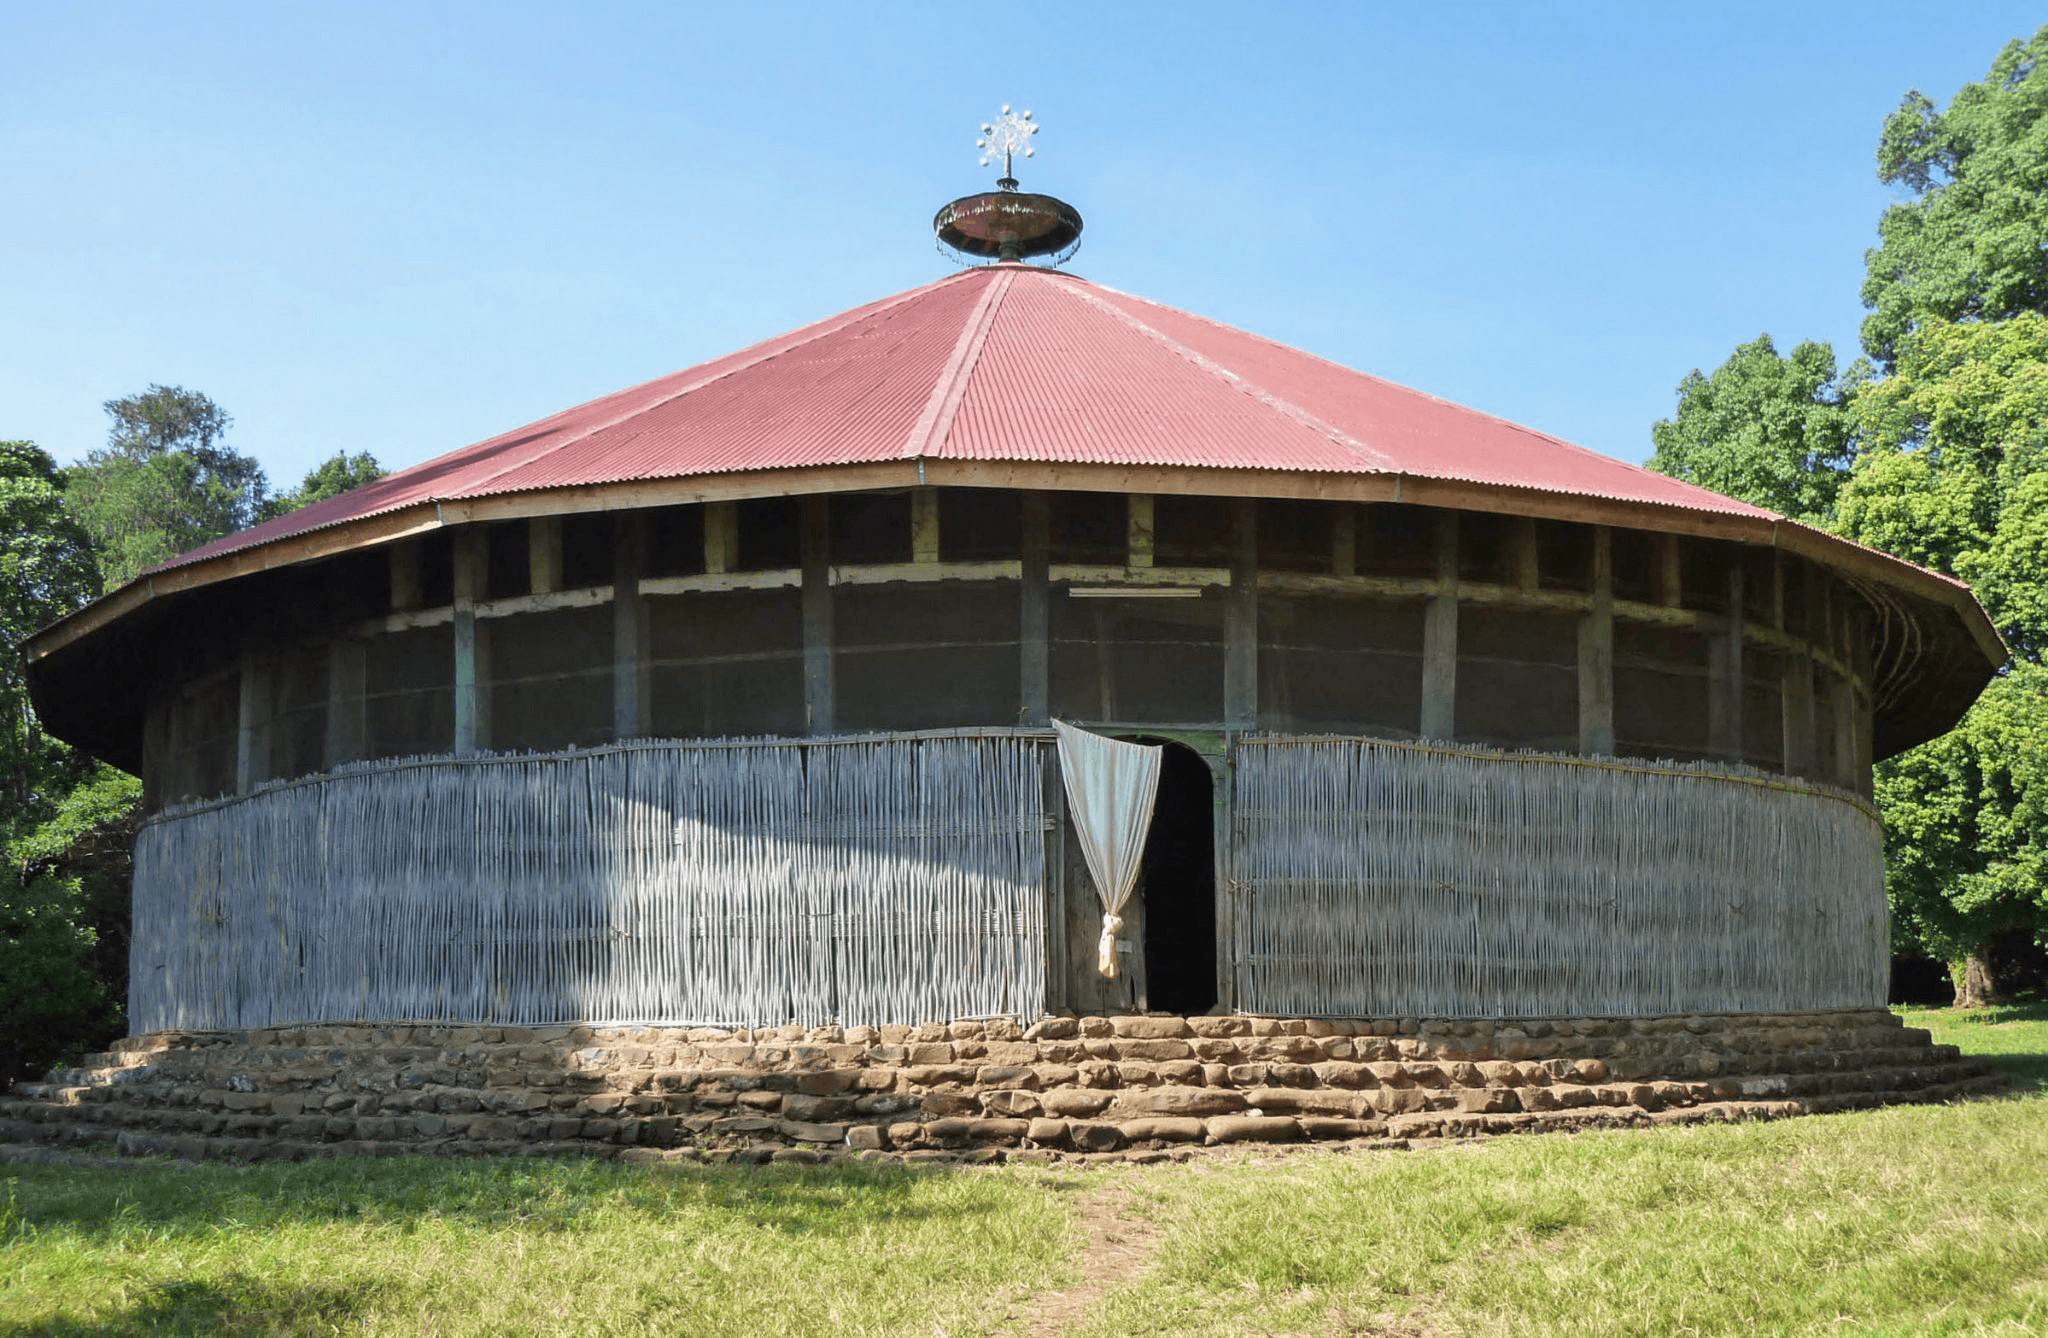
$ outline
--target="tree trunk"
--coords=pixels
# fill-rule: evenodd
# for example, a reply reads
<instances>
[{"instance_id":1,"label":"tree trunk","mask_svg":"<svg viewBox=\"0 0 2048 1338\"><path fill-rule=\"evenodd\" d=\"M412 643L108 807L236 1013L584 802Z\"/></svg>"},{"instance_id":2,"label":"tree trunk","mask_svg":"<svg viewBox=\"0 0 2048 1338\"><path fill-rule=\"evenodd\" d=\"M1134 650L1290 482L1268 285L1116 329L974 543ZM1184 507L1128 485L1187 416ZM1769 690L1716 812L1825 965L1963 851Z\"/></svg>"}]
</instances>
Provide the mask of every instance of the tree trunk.
<instances>
[{"instance_id":1,"label":"tree trunk","mask_svg":"<svg viewBox=\"0 0 2048 1338\"><path fill-rule=\"evenodd\" d=\"M1981 945L1960 961L1950 963L1950 970L1955 989L1954 1006L1960 1008L1983 1007L1998 1001L1998 991L1988 945Z\"/></svg>"}]
</instances>

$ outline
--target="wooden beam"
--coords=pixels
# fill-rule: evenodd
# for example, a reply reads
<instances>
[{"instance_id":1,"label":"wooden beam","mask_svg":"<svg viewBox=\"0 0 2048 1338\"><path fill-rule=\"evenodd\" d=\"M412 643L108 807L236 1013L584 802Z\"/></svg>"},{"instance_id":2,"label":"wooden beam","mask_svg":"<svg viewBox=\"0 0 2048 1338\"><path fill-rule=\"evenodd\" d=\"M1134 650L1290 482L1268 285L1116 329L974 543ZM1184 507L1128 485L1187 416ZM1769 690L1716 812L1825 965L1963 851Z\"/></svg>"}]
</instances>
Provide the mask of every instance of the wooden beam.
<instances>
[{"instance_id":1,"label":"wooden beam","mask_svg":"<svg viewBox=\"0 0 2048 1338\"><path fill-rule=\"evenodd\" d=\"M1709 725L1709 751L1725 759L1740 760L1743 749L1743 579L1740 565L1731 566L1727 578L1728 611L1720 630L1710 638Z\"/></svg>"},{"instance_id":2,"label":"wooden beam","mask_svg":"<svg viewBox=\"0 0 2048 1338\"><path fill-rule=\"evenodd\" d=\"M418 609L423 604L421 571L422 545L418 538L408 538L395 541L389 549L390 608L394 613Z\"/></svg>"},{"instance_id":3,"label":"wooden beam","mask_svg":"<svg viewBox=\"0 0 2048 1338\"><path fill-rule=\"evenodd\" d=\"M1334 575L1341 578L1354 576L1357 570L1357 536L1359 508L1354 504L1335 504L1332 525L1332 570Z\"/></svg>"},{"instance_id":4,"label":"wooden beam","mask_svg":"<svg viewBox=\"0 0 2048 1338\"><path fill-rule=\"evenodd\" d=\"M935 565L940 562L940 520L937 488L916 488L910 494L911 516L912 560L914 564Z\"/></svg>"},{"instance_id":5,"label":"wooden beam","mask_svg":"<svg viewBox=\"0 0 2048 1338\"><path fill-rule=\"evenodd\" d=\"M1679 538L1674 534L1666 533L1656 536L1654 547L1653 598L1655 602L1670 608L1682 607L1682 585Z\"/></svg>"},{"instance_id":6,"label":"wooden beam","mask_svg":"<svg viewBox=\"0 0 2048 1338\"><path fill-rule=\"evenodd\" d=\"M272 666L252 651L245 649L241 659L238 701L235 788L237 794L247 794L259 783L270 778L270 753L272 702Z\"/></svg>"},{"instance_id":7,"label":"wooden beam","mask_svg":"<svg viewBox=\"0 0 2048 1338\"><path fill-rule=\"evenodd\" d=\"M1435 530L1436 581L1440 592L1431 599L1425 609L1422 688L1418 733L1424 738L1447 740L1455 738L1455 714L1458 626L1458 513L1447 511L1438 514Z\"/></svg>"},{"instance_id":8,"label":"wooden beam","mask_svg":"<svg viewBox=\"0 0 2048 1338\"><path fill-rule=\"evenodd\" d=\"M481 629L474 611L486 588L486 554L482 526L469 526L455 533L453 549L452 610L454 653L454 752L461 757L490 748L488 685L490 680L486 634Z\"/></svg>"},{"instance_id":9,"label":"wooden beam","mask_svg":"<svg viewBox=\"0 0 2048 1338\"><path fill-rule=\"evenodd\" d=\"M651 714L649 665L647 651L647 610L641 589L646 562L646 529L642 515L628 513L615 517L613 567L613 737L620 739L643 737L649 732Z\"/></svg>"},{"instance_id":10,"label":"wooden beam","mask_svg":"<svg viewBox=\"0 0 2048 1338\"><path fill-rule=\"evenodd\" d=\"M367 694L366 649L362 641L350 638L331 642L328 649L328 687L322 769L331 770L347 762L363 759L367 752L366 698Z\"/></svg>"},{"instance_id":11,"label":"wooden beam","mask_svg":"<svg viewBox=\"0 0 2048 1338\"><path fill-rule=\"evenodd\" d=\"M530 595L545 596L562 590L562 526L560 516L536 516L527 520Z\"/></svg>"},{"instance_id":12,"label":"wooden beam","mask_svg":"<svg viewBox=\"0 0 2048 1338\"><path fill-rule=\"evenodd\" d=\"M816 736L834 733L835 708L833 607L829 567L830 535L828 498L815 495L802 500L802 562L801 611L803 633L805 717L807 733Z\"/></svg>"},{"instance_id":13,"label":"wooden beam","mask_svg":"<svg viewBox=\"0 0 2048 1338\"><path fill-rule=\"evenodd\" d=\"M1027 726L1046 726L1049 722L1049 584L1050 518L1049 500L1043 492L1029 491L1021 495L1020 667L1020 721Z\"/></svg>"},{"instance_id":14,"label":"wooden beam","mask_svg":"<svg viewBox=\"0 0 2048 1338\"><path fill-rule=\"evenodd\" d=\"M1231 579L1225 612L1224 718L1231 728L1250 729L1256 723L1258 708L1258 588L1256 510L1252 499L1235 499L1231 504Z\"/></svg>"},{"instance_id":15,"label":"wooden beam","mask_svg":"<svg viewBox=\"0 0 2048 1338\"><path fill-rule=\"evenodd\" d=\"M1524 592L1536 592L1540 587L1539 556L1537 522L1531 517L1513 517L1508 521L1506 532L1511 584ZM1604 537L1606 530L1602 527L1599 532ZM1609 602L1611 606L1611 578ZM1602 538L1595 542L1607 542Z\"/></svg>"},{"instance_id":16,"label":"wooden beam","mask_svg":"<svg viewBox=\"0 0 2048 1338\"><path fill-rule=\"evenodd\" d=\"M1588 756L1613 756L1615 749L1613 660L1612 533L1605 526L1593 529L1593 610L1580 618L1578 629L1579 710L1579 753Z\"/></svg>"},{"instance_id":17,"label":"wooden beam","mask_svg":"<svg viewBox=\"0 0 2048 1338\"><path fill-rule=\"evenodd\" d=\"M1154 565L1155 545L1154 497L1148 493L1133 493L1128 496L1127 543L1127 565L1132 569L1149 568Z\"/></svg>"},{"instance_id":18,"label":"wooden beam","mask_svg":"<svg viewBox=\"0 0 2048 1338\"><path fill-rule=\"evenodd\" d=\"M738 571L739 556L737 503L732 501L715 501L704 504L704 567L707 574L716 575Z\"/></svg>"}]
</instances>

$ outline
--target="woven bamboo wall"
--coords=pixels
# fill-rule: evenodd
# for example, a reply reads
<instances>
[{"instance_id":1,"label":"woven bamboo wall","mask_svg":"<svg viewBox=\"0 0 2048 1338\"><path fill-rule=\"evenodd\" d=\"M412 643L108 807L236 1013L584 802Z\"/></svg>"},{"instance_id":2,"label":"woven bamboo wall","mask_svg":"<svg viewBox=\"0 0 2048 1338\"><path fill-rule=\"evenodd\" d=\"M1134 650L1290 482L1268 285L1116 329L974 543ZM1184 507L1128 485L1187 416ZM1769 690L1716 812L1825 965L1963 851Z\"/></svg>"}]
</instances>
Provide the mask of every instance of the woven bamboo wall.
<instances>
[{"instance_id":1,"label":"woven bamboo wall","mask_svg":"<svg viewBox=\"0 0 2048 1338\"><path fill-rule=\"evenodd\" d=\"M168 813L144 827L137 845L130 1013L135 1029L258 1027L290 1022L408 1019L536 1024L572 1020L728 1024L915 1021L1044 1011L1047 736L989 731L804 742L639 743L564 754L373 763L231 801Z\"/></svg>"},{"instance_id":2,"label":"woven bamboo wall","mask_svg":"<svg viewBox=\"0 0 2048 1338\"><path fill-rule=\"evenodd\" d=\"M1237 744L1232 824L1237 1000L1242 1010L1283 1015L1533 1017L1797 1010L1883 1005L1887 994L1888 944L1879 823L1865 806L1838 793L1706 767L1639 765L1368 740L1255 736Z\"/></svg>"}]
</instances>

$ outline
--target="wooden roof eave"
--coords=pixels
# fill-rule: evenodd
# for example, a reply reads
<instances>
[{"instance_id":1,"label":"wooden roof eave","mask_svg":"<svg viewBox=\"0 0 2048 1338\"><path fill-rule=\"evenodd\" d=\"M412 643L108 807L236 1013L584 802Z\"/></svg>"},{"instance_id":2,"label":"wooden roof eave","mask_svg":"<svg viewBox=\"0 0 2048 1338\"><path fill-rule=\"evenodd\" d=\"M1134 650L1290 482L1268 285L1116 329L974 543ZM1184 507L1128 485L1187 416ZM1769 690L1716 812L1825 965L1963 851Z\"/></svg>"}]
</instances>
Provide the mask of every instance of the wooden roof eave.
<instances>
[{"instance_id":1,"label":"wooden roof eave","mask_svg":"<svg viewBox=\"0 0 2048 1338\"><path fill-rule=\"evenodd\" d=\"M1771 546L1952 609L1986 662L1987 676L2008 659L2007 649L1969 587L1812 527L1768 514L1729 512L1390 472L1335 473L1062 462L910 458L901 460L639 480L430 501L293 535L198 561L162 567L34 633L20 648L31 666L158 599L264 571L340 556L451 525L712 501L922 486L1005 487L1415 504L1620 527Z\"/></svg>"}]
</instances>

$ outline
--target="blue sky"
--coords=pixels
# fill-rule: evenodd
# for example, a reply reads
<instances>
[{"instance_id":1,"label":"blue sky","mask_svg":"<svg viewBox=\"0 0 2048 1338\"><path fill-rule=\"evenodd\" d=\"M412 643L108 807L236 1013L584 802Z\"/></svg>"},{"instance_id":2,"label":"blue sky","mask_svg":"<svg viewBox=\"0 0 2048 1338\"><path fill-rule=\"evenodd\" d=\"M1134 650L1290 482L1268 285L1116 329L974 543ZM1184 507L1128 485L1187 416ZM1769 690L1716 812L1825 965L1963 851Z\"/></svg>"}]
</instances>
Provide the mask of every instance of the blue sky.
<instances>
[{"instance_id":1,"label":"blue sky","mask_svg":"<svg viewBox=\"0 0 2048 1338\"><path fill-rule=\"evenodd\" d=\"M1909 87L1945 99L2045 18L2037 7L1977 0L1969 4L1471 5L1143 5L433 5L16 5L0 27L0 438L30 438L68 461L104 442L102 401L160 382L205 391L236 417L230 440L286 486L335 450L369 450L395 468L951 271L928 232L936 207L993 180L972 146L980 123L1009 101L1044 124L1022 182L1075 203L1088 225L1073 271L1638 462L1681 377L1761 332L1855 349L1863 252L1889 196L1872 169L1879 125Z\"/></svg>"}]
</instances>

